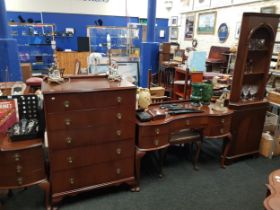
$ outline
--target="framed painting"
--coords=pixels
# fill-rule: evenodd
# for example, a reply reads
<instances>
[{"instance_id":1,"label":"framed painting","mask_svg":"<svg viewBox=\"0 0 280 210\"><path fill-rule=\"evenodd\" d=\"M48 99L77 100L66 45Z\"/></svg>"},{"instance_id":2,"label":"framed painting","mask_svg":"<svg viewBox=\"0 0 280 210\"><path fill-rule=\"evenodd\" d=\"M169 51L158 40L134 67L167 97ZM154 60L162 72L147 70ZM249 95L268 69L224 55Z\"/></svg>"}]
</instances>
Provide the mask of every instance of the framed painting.
<instances>
[{"instance_id":1,"label":"framed painting","mask_svg":"<svg viewBox=\"0 0 280 210\"><path fill-rule=\"evenodd\" d=\"M170 26L178 26L178 16L172 16L170 20Z\"/></svg>"},{"instance_id":2,"label":"framed painting","mask_svg":"<svg viewBox=\"0 0 280 210\"><path fill-rule=\"evenodd\" d=\"M169 27L169 36L170 40L177 40L178 38L178 27Z\"/></svg>"},{"instance_id":3,"label":"framed painting","mask_svg":"<svg viewBox=\"0 0 280 210\"><path fill-rule=\"evenodd\" d=\"M206 13L200 13L198 16L198 20L197 33L200 34L214 34L215 30L216 18L216 12L210 12Z\"/></svg>"},{"instance_id":4,"label":"framed painting","mask_svg":"<svg viewBox=\"0 0 280 210\"><path fill-rule=\"evenodd\" d=\"M193 15L189 16L187 16L186 19L185 24L185 28L184 39L187 40L193 39L194 25L195 16Z\"/></svg>"},{"instance_id":5,"label":"framed painting","mask_svg":"<svg viewBox=\"0 0 280 210\"><path fill-rule=\"evenodd\" d=\"M241 27L241 22L237 22L236 24L234 37L235 39L239 39Z\"/></svg>"},{"instance_id":6,"label":"framed painting","mask_svg":"<svg viewBox=\"0 0 280 210\"><path fill-rule=\"evenodd\" d=\"M262 7L260 10L261 13L267 13L272 14L276 12L276 7L274 6L270 6L268 7Z\"/></svg>"}]
</instances>

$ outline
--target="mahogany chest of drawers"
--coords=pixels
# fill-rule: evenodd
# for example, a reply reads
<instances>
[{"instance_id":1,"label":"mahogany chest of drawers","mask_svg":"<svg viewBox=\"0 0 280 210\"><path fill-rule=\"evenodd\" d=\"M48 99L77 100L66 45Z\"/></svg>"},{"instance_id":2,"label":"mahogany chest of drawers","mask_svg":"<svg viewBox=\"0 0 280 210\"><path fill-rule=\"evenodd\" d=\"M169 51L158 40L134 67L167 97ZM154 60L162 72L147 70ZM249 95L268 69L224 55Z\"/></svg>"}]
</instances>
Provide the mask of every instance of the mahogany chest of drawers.
<instances>
[{"instance_id":1,"label":"mahogany chest of drawers","mask_svg":"<svg viewBox=\"0 0 280 210\"><path fill-rule=\"evenodd\" d=\"M58 203L65 195L76 194L83 191L111 185L118 185L125 182L133 187L136 185L134 172L135 152L135 119L136 87L126 81L116 82L110 81L104 77L74 77L62 84L56 85L44 83L43 88L46 123L49 151L51 196L53 204Z\"/></svg>"}]
</instances>

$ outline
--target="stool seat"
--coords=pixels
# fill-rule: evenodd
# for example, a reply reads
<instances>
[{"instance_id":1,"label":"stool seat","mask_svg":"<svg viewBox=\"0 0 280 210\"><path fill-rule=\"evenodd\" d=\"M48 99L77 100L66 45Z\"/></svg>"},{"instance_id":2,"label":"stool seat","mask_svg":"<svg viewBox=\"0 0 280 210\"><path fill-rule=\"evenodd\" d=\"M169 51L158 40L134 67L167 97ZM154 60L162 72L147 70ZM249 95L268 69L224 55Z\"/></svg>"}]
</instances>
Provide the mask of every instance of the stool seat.
<instances>
[{"instance_id":1,"label":"stool seat","mask_svg":"<svg viewBox=\"0 0 280 210\"><path fill-rule=\"evenodd\" d=\"M180 132L176 132L176 133L172 135L169 141L170 144L181 144L191 142L195 140L200 140L201 137L199 132L193 131L189 129L184 129L186 130L181 130Z\"/></svg>"},{"instance_id":2,"label":"stool seat","mask_svg":"<svg viewBox=\"0 0 280 210\"><path fill-rule=\"evenodd\" d=\"M217 64L221 64L225 62L224 59L217 59L213 58L210 58L206 59L206 62L209 63Z\"/></svg>"},{"instance_id":3,"label":"stool seat","mask_svg":"<svg viewBox=\"0 0 280 210\"><path fill-rule=\"evenodd\" d=\"M26 84L27 86L40 87L42 83L43 79L38 77L31 77L26 80Z\"/></svg>"}]
</instances>

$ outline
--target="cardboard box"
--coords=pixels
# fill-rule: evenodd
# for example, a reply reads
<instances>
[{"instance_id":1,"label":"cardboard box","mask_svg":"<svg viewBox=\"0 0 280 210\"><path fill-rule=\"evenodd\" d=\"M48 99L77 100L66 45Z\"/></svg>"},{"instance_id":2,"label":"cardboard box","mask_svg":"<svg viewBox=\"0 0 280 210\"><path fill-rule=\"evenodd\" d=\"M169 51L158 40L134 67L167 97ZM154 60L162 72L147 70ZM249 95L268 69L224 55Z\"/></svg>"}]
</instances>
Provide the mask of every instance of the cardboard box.
<instances>
[{"instance_id":1,"label":"cardboard box","mask_svg":"<svg viewBox=\"0 0 280 210\"><path fill-rule=\"evenodd\" d=\"M263 156L268 158L272 158L272 157L274 153L274 140L272 136L268 133L263 133L262 136L260 143L259 149L259 153Z\"/></svg>"}]
</instances>

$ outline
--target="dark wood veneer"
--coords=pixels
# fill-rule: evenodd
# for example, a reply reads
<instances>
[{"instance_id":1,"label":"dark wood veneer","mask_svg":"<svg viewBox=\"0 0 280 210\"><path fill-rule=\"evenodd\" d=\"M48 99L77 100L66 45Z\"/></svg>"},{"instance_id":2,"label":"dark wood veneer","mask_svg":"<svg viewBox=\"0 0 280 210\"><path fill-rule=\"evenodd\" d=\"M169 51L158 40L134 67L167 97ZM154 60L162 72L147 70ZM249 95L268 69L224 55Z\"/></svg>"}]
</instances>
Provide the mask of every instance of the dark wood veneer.
<instances>
[{"instance_id":1,"label":"dark wood veneer","mask_svg":"<svg viewBox=\"0 0 280 210\"><path fill-rule=\"evenodd\" d=\"M65 83L58 85L52 85L44 82L43 87L43 91L45 99L45 111L49 148L50 170L51 197L53 206L65 196L72 195L84 191L112 185L118 185L124 183L131 185L133 189L136 185L134 172L135 152L135 142L134 138L135 128L135 119L136 87L124 80L117 82L110 81L105 77L73 77L69 79L65 79Z\"/></svg>"}]
</instances>

